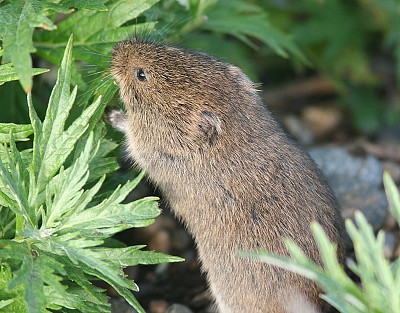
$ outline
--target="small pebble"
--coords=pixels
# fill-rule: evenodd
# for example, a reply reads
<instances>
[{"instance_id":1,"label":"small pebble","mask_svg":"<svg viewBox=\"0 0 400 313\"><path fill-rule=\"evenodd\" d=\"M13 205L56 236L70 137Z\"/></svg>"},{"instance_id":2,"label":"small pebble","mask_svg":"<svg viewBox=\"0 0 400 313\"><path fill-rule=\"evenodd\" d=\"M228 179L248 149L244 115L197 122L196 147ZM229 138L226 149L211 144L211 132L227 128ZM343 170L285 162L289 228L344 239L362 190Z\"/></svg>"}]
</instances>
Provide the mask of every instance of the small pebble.
<instances>
[{"instance_id":1,"label":"small pebble","mask_svg":"<svg viewBox=\"0 0 400 313\"><path fill-rule=\"evenodd\" d=\"M149 250L153 250L159 252L167 253L170 251L171 247L171 237L168 231L164 230L160 230L152 236L148 244L148 248Z\"/></svg>"},{"instance_id":2,"label":"small pebble","mask_svg":"<svg viewBox=\"0 0 400 313\"><path fill-rule=\"evenodd\" d=\"M152 300L149 304L149 313L165 313L167 312L168 304L166 301L162 300Z\"/></svg>"},{"instance_id":3,"label":"small pebble","mask_svg":"<svg viewBox=\"0 0 400 313\"><path fill-rule=\"evenodd\" d=\"M170 305L166 311L166 313L193 313L193 311L191 309L184 305L180 304L172 304L171 307Z\"/></svg>"},{"instance_id":4,"label":"small pebble","mask_svg":"<svg viewBox=\"0 0 400 313\"><path fill-rule=\"evenodd\" d=\"M162 227L160 221L159 222L160 217L156 218L154 223L146 227L135 229L135 234L134 234L136 242L140 243L141 244L147 244L150 240L155 234L162 229Z\"/></svg>"},{"instance_id":5,"label":"small pebble","mask_svg":"<svg viewBox=\"0 0 400 313\"><path fill-rule=\"evenodd\" d=\"M302 116L306 125L307 125L315 138L321 138L328 135L337 129L343 119L341 112L335 107L327 106L309 106L304 109Z\"/></svg>"}]
</instances>

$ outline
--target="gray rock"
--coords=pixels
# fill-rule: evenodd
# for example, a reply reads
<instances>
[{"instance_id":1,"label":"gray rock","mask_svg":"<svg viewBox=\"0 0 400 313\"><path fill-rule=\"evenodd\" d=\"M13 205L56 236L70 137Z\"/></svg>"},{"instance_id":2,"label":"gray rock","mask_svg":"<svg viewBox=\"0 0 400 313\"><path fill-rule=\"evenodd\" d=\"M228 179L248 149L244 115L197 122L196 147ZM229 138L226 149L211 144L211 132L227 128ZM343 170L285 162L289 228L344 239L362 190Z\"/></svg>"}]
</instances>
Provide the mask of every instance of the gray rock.
<instances>
[{"instance_id":1,"label":"gray rock","mask_svg":"<svg viewBox=\"0 0 400 313\"><path fill-rule=\"evenodd\" d=\"M329 184L333 190L342 208L342 212L354 212L359 209L365 216L375 231L381 228L384 223L387 212L387 203L385 194L382 188L382 181L383 169L381 164L378 159L370 155L365 157L353 156L344 147L320 147L309 150L310 154L325 175Z\"/></svg>"}]
</instances>

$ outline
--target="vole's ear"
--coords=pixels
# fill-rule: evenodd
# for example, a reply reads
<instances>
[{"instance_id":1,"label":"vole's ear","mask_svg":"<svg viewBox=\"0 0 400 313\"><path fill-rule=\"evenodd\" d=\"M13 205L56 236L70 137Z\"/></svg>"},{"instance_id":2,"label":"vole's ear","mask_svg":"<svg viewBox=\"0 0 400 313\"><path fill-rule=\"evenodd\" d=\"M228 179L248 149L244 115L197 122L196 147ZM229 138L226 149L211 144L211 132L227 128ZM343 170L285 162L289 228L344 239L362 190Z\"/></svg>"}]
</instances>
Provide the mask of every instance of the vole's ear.
<instances>
[{"instance_id":1,"label":"vole's ear","mask_svg":"<svg viewBox=\"0 0 400 313\"><path fill-rule=\"evenodd\" d=\"M202 139L212 145L220 134L221 134L222 130L222 125L221 121L217 115L209 111L202 111L200 117L199 128L201 135Z\"/></svg>"}]
</instances>

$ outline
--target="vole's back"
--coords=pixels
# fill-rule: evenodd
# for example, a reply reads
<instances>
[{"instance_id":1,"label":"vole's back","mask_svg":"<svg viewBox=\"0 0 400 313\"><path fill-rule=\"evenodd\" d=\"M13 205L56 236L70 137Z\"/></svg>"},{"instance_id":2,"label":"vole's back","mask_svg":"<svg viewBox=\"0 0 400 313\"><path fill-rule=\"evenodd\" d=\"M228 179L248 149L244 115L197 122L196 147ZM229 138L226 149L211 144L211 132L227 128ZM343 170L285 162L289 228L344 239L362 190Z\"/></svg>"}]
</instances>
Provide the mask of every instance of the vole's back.
<instances>
[{"instance_id":1,"label":"vole's back","mask_svg":"<svg viewBox=\"0 0 400 313\"><path fill-rule=\"evenodd\" d=\"M238 257L236 252L265 249L280 255L288 255L282 239L290 237L315 261L321 263L310 229L310 222L315 221L319 222L332 240L339 243L339 254L341 254L341 219L335 199L312 160L288 138L263 105L252 83L239 69L207 56L172 47L147 43L133 40L118 44L114 51L111 71L121 87L121 96L126 108L126 115L118 112L111 116L112 122L126 133L128 150L140 167L147 169L148 175L162 190L172 209L186 224L194 236L200 257L220 313L255 312L307 312L313 306L320 304L318 287L307 279L275 267Z\"/></svg>"}]
</instances>

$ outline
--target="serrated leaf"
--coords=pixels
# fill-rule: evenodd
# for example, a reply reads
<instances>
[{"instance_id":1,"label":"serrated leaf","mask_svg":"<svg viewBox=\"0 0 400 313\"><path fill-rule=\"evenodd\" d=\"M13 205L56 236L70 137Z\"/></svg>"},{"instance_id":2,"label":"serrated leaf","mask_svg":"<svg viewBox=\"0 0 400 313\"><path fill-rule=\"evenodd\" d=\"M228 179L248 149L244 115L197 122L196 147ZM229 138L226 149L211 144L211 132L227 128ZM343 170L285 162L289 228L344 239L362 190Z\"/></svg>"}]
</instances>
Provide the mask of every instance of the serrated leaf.
<instances>
[{"instance_id":1,"label":"serrated leaf","mask_svg":"<svg viewBox=\"0 0 400 313\"><path fill-rule=\"evenodd\" d=\"M75 144L88 128L89 126L89 120L99 107L101 103L100 98L99 98L84 111L72 124L72 125L57 138L53 138L53 140L48 142L46 151L43 156L43 160L38 175L38 182L39 186L44 186L56 173L73 149Z\"/></svg>"},{"instance_id":2,"label":"serrated leaf","mask_svg":"<svg viewBox=\"0 0 400 313\"><path fill-rule=\"evenodd\" d=\"M81 269L88 274L95 276L110 283L117 284L125 288L138 291L137 285L126 279L108 263L96 258L96 255L89 250L82 248L86 245L89 247L93 245L99 245L100 242L91 241L83 239L66 240L62 237L50 237L44 242L40 242L35 245L41 249L50 253L57 253L61 255L66 255L71 261L77 265L79 264Z\"/></svg>"},{"instance_id":3,"label":"serrated leaf","mask_svg":"<svg viewBox=\"0 0 400 313\"><path fill-rule=\"evenodd\" d=\"M8 164L8 169L0 159L0 183L4 188L0 192L0 198L2 198L2 202L7 204L17 215L17 219L22 218L18 221L22 223L27 222L31 225L35 225L36 218L34 210L28 204L28 200L25 185L25 179L27 175L20 153L16 148L12 135L11 138L11 150L7 152ZM19 231L18 227L23 227L17 223L17 230Z\"/></svg>"},{"instance_id":4,"label":"serrated leaf","mask_svg":"<svg viewBox=\"0 0 400 313\"><path fill-rule=\"evenodd\" d=\"M79 0L65 0L61 3L66 7L72 7L82 9L86 9L102 11L107 11L107 7L104 4L102 0L83 0L85 1Z\"/></svg>"},{"instance_id":5,"label":"serrated leaf","mask_svg":"<svg viewBox=\"0 0 400 313\"><path fill-rule=\"evenodd\" d=\"M46 115L39 138L34 138L38 142L45 143L38 146L34 151L34 162L32 164L32 171L37 177L37 185L33 188L31 200L33 202L43 189L50 179L54 176L68 156L73 150L75 144L86 131L89 127L89 121L95 112L98 112L101 103L100 98L93 103L64 131L64 127L66 119L74 101L76 94L76 87L71 94L69 85L71 73L72 36L68 43L63 61L59 71L57 83L53 90L49 103ZM37 125L41 124L34 118Z\"/></svg>"},{"instance_id":6,"label":"serrated leaf","mask_svg":"<svg viewBox=\"0 0 400 313\"><path fill-rule=\"evenodd\" d=\"M19 270L14 273L14 277L10 283L9 288L13 288L21 284L23 285L24 289L24 297L25 299L27 312L33 312L31 313L41 312L45 308L46 300L43 291L43 283L42 277L41 267L39 261L30 257L27 255Z\"/></svg>"},{"instance_id":7,"label":"serrated leaf","mask_svg":"<svg viewBox=\"0 0 400 313\"><path fill-rule=\"evenodd\" d=\"M181 262L185 260L181 258L152 251L147 251L139 250L144 246L129 246L131 247L119 248L111 248L91 249L97 256L97 257L108 261L123 267L134 266L140 264L148 265L151 264L157 264L171 262Z\"/></svg>"},{"instance_id":8,"label":"serrated leaf","mask_svg":"<svg viewBox=\"0 0 400 313\"><path fill-rule=\"evenodd\" d=\"M384 172L384 182L385 192L386 192L390 210L391 213L396 220L399 225L400 225L400 194L393 180L388 172Z\"/></svg>"},{"instance_id":9,"label":"serrated leaf","mask_svg":"<svg viewBox=\"0 0 400 313\"><path fill-rule=\"evenodd\" d=\"M55 27L51 20L50 21L42 11L47 8L45 1L31 0L16 0L11 3L0 8L0 37L2 40L4 52L3 55L3 62L7 62L11 61L20 80L21 84L26 92L30 92L32 84L32 61L30 55L34 50L32 38L34 27L41 27L47 29L54 29Z\"/></svg>"},{"instance_id":10,"label":"serrated leaf","mask_svg":"<svg viewBox=\"0 0 400 313\"><path fill-rule=\"evenodd\" d=\"M22 312L25 310L25 306L23 296L23 290L22 286L17 287L11 290L7 289L12 279L12 273L10 267L5 263L1 263L0 268L0 299L2 299L0 302L0 313L18 312Z\"/></svg>"},{"instance_id":11,"label":"serrated leaf","mask_svg":"<svg viewBox=\"0 0 400 313\"><path fill-rule=\"evenodd\" d=\"M85 210L68 218L60 225L59 230L65 232L70 232L70 229L79 229L82 234L88 237L104 237L105 235L109 236L124 229L134 227L142 227L150 225L160 213L157 203L155 201L159 199L155 197L148 197L126 204L107 204L104 202L94 207Z\"/></svg>"},{"instance_id":12,"label":"serrated leaf","mask_svg":"<svg viewBox=\"0 0 400 313\"><path fill-rule=\"evenodd\" d=\"M0 143L9 143L10 141L10 133L11 129L13 130L13 134L15 142L16 141L25 141L30 139L26 138L31 135L33 131L32 125L28 124L29 125L19 125L11 123L0 123Z\"/></svg>"},{"instance_id":13,"label":"serrated leaf","mask_svg":"<svg viewBox=\"0 0 400 313\"><path fill-rule=\"evenodd\" d=\"M126 204L121 203L145 174L138 175L136 179L119 187L106 199L99 193L107 172L115 167L115 159L107 156L117 146L104 138L104 123L95 125L103 109L99 99L86 108L76 119L66 123L77 90L70 91L72 37L67 46L56 85L53 91L43 124L38 117L32 103L32 97L28 93L27 100L32 126L27 130L25 125L0 125L0 134L8 130L8 146L0 145L0 206L0 227L16 224L14 240L0 239L0 260L9 263L14 273L6 284L12 292L17 291L25 296L23 301L13 295L0 299L5 301L0 306L4 306L4 310L16 308L15 303L24 306L15 312L42 312L57 311L108 312L109 308L104 291L93 286L90 281L95 277L108 283L140 312L145 312L132 293L137 287L134 282L125 278L120 265L104 258L104 254L116 258L121 257L122 262L131 264L135 263L152 264L162 262L181 261L177 258L147 251L133 252L140 247L120 251L102 247L103 241L120 230L150 224L160 212L154 196ZM33 149L18 151L14 137L22 140L33 132ZM87 186L91 174L93 179L102 174L102 178L96 184ZM102 249L108 250L102 254ZM0 290L0 296L5 293Z\"/></svg>"},{"instance_id":14,"label":"serrated leaf","mask_svg":"<svg viewBox=\"0 0 400 313\"><path fill-rule=\"evenodd\" d=\"M108 300L104 289L94 286L90 278L82 269L78 267L66 256L57 256L58 260L63 263L69 278L76 283L80 287L76 287L70 286L69 292L81 295L81 298L84 298L91 302L96 304L100 307L104 306L109 307ZM75 289L75 291L71 291L71 289Z\"/></svg>"},{"instance_id":15,"label":"serrated leaf","mask_svg":"<svg viewBox=\"0 0 400 313\"><path fill-rule=\"evenodd\" d=\"M0 309L2 309L8 306L14 302L14 299L9 299L7 300L0 300Z\"/></svg>"},{"instance_id":16,"label":"serrated leaf","mask_svg":"<svg viewBox=\"0 0 400 313\"><path fill-rule=\"evenodd\" d=\"M57 293L50 287L44 287L44 293L46 297L50 302L52 307L57 306L57 310L62 307L67 308L73 310L78 310L79 312L92 313L110 313L110 304L109 306L106 299L101 303L94 303L87 300L87 294L82 292L77 291L73 292L68 292L62 296ZM83 298L86 301L82 301Z\"/></svg>"},{"instance_id":17,"label":"serrated leaf","mask_svg":"<svg viewBox=\"0 0 400 313\"><path fill-rule=\"evenodd\" d=\"M93 134L91 134L86 142L86 147L74 164L71 166L69 171L65 171L61 169L58 179L58 184L47 191L47 196L46 203L47 213L44 218L43 225L46 228L53 228L55 223L59 221L64 214L70 211L73 211L74 207L78 206L78 201L81 197L83 193L83 188L86 183L89 176L88 167L88 163L91 156L93 141Z\"/></svg>"},{"instance_id":18,"label":"serrated leaf","mask_svg":"<svg viewBox=\"0 0 400 313\"><path fill-rule=\"evenodd\" d=\"M138 17L139 15L159 1L160 0L117 0L108 4L107 11L101 12L97 11L81 10L76 12L68 18L58 24L58 28L55 32L35 34L35 46L40 47L40 54L56 63L63 50L64 45L71 33L73 33L76 39L75 48L75 57L81 60L85 60L85 56L94 56L97 60L92 64L99 64L99 56L102 60L106 52L111 50L113 44L137 33L142 33L146 30L149 31L150 27L154 27L154 23L150 24L123 26L122 25Z\"/></svg>"},{"instance_id":19,"label":"serrated leaf","mask_svg":"<svg viewBox=\"0 0 400 313\"><path fill-rule=\"evenodd\" d=\"M308 62L299 49L289 37L270 23L268 16L262 8L254 4L248 2L237 0L223 0L218 2L215 8L207 14L207 21L201 25L201 29L230 35L235 37L253 47L257 47L253 44L252 39L259 40L268 46L276 53L281 56L286 58L290 55L292 55L304 63Z\"/></svg>"},{"instance_id":20,"label":"serrated leaf","mask_svg":"<svg viewBox=\"0 0 400 313\"><path fill-rule=\"evenodd\" d=\"M63 52L64 44L71 33L74 33L75 39L74 58L96 66L92 69L96 74L95 79L86 76L91 74L84 70L77 71L78 75L74 80L80 82L80 86L83 93L79 98L79 103L86 105L91 99L93 95L98 96L102 95L103 103L108 102L112 97L116 93L117 89L108 71L112 48L115 43L137 34L148 34L155 29L155 22L135 24L124 26L126 24L135 19L160 0L119 0L107 3L107 11L103 12L98 12L86 10L79 10L63 21L58 24L58 29L51 33L42 32L35 34L35 46L39 49L37 54L57 65Z\"/></svg>"},{"instance_id":21,"label":"serrated leaf","mask_svg":"<svg viewBox=\"0 0 400 313\"><path fill-rule=\"evenodd\" d=\"M98 179L104 175L108 173L113 172L119 169L119 165L115 157L111 157L109 158L105 158L97 159L90 164L90 174L88 180L88 182L93 182L93 181Z\"/></svg>"},{"instance_id":22,"label":"serrated leaf","mask_svg":"<svg viewBox=\"0 0 400 313\"><path fill-rule=\"evenodd\" d=\"M109 282L112 287L123 297L124 297L127 302L131 305L132 305L135 310L139 313L146 313L146 312L139 303L130 290L130 289L123 287L112 282L111 283Z\"/></svg>"},{"instance_id":23,"label":"serrated leaf","mask_svg":"<svg viewBox=\"0 0 400 313\"><path fill-rule=\"evenodd\" d=\"M90 42L90 38L95 38L105 31L110 31L111 29L115 29L119 27L130 20L133 20L160 0L118 0L110 3L107 7L108 11L104 12L86 11L83 10L76 13L58 25L57 33L63 37L69 36L70 33L73 32L78 42Z\"/></svg>"},{"instance_id":24,"label":"serrated leaf","mask_svg":"<svg viewBox=\"0 0 400 313\"><path fill-rule=\"evenodd\" d=\"M11 63L6 64L0 65L0 85L4 84L6 82L12 81L20 79L14 68L13 68ZM41 74L49 71L49 69L41 68L33 68L32 70L32 74L33 76Z\"/></svg>"}]
</instances>

